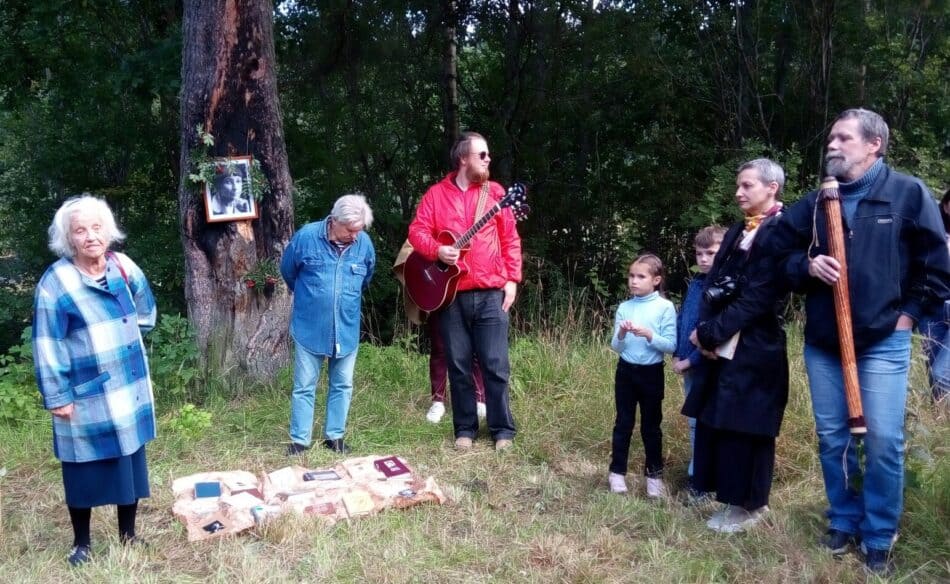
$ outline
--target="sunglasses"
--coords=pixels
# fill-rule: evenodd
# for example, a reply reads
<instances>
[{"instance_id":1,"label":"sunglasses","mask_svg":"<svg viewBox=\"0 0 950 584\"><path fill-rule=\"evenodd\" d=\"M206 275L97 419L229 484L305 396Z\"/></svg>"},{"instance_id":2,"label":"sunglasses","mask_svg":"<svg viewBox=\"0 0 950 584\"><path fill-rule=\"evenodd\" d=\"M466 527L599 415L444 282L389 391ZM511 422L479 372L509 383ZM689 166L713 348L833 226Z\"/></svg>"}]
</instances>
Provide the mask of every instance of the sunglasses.
<instances>
[{"instance_id":1,"label":"sunglasses","mask_svg":"<svg viewBox=\"0 0 950 584\"><path fill-rule=\"evenodd\" d=\"M478 153L478 155L479 159L484 161L485 160L490 157L490 155L488 151L483 151Z\"/></svg>"}]
</instances>

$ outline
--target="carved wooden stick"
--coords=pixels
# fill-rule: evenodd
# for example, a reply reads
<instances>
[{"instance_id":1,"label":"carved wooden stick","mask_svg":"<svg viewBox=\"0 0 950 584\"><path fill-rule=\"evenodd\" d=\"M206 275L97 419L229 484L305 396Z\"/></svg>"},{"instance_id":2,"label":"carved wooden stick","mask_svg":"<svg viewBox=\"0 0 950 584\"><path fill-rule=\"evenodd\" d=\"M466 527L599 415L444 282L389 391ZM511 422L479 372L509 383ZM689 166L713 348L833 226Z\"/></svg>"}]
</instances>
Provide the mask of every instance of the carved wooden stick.
<instances>
[{"instance_id":1,"label":"carved wooden stick","mask_svg":"<svg viewBox=\"0 0 950 584\"><path fill-rule=\"evenodd\" d=\"M849 415L848 424L852 435L863 435L868 433L863 413L853 337L847 262L844 244L844 234L841 213L840 195L837 180L833 177L827 177L821 184L819 198L826 216L829 254L840 263L840 277L833 287L834 299L845 393Z\"/></svg>"}]
</instances>

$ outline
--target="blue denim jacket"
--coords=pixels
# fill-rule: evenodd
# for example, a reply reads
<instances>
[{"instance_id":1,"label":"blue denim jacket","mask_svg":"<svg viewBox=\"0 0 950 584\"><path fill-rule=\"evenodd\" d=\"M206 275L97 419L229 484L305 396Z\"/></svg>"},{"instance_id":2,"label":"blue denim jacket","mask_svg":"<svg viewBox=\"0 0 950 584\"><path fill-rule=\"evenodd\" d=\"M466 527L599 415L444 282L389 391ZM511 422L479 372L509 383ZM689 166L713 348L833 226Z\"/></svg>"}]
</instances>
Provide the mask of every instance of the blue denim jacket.
<instances>
[{"instance_id":1,"label":"blue denim jacket","mask_svg":"<svg viewBox=\"0 0 950 584\"><path fill-rule=\"evenodd\" d=\"M281 274L294 296L290 328L291 336L312 354L334 357L344 356L357 350L359 340L362 293L371 281L375 265L375 251L369 236L363 231L341 255L327 237L327 219L305 225L298 230L285 250L281 262Z\"/></svg>"}]
</instances>

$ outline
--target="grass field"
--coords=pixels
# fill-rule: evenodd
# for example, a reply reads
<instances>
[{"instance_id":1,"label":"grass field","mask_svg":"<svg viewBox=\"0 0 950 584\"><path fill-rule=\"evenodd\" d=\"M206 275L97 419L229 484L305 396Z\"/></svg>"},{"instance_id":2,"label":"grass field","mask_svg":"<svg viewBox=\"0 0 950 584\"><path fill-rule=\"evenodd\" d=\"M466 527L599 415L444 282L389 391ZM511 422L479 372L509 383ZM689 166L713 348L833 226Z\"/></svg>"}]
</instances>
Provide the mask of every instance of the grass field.
<instances>
[{"instance_id":1,"label":"grass field","mask_svg":"<svg viewBox=\"0 0 950 584\"><path fill-rule=\"evenodd\" d=\"M643 494L642 447L636 434L631 452L631 492L624 497L607 492L606 479L613 416L612 379L615 359L601 340L569 340L566 335L517 338L512 345L512 407L520 430L513 450L498 455L482 435L472 451L459 455L452 448L450 415L437 426L423 420L429 404L426 357L401 347L361 347L347 437L356 455L393 453L404 456L417 472L434 476L452 501L448 504L388 512L328 528L306 519L288 518L239 537L198 544L187 544L184 528L171 516L173 478L204 470L271 471L290 463L283 453L289 410L289 377L287 371L266 388L224 382L199 407L212 415L210 428L193 438L176 418L182 404L159 397L160 437L148 446L153 496L140 504L139 531L150 547L126 549L117 542L114 508L97 508L93 514L93 562L76 571L68 568L64 558L73 538L63 500L59 462L52 456L49 420L40 412L34 420L0 428L0 463L9 473L1 479L0 582L410 582L863 582L861 560L854 553L836 561L815 545L824 528L825 503L798 337L795 333L789 349L793 388L779 445L769 519L749 533L730 536L713 533L703 525L711 510L685 507L681 493L688 456L687 425L678 412L682 399L680 381L668 370L663 430L668 482L675 492L672 499L652 503ZM894 582L950 582L950 435L946 412L936 411L924 390L924 366L915 355L908 409L908 476ZM334 455L323 448L307 451L301 464L319 468L334 463ZM319 413L326 392L319 392ZM314 434L320 436L321 415Z\"/></svg>"}]
</instances>

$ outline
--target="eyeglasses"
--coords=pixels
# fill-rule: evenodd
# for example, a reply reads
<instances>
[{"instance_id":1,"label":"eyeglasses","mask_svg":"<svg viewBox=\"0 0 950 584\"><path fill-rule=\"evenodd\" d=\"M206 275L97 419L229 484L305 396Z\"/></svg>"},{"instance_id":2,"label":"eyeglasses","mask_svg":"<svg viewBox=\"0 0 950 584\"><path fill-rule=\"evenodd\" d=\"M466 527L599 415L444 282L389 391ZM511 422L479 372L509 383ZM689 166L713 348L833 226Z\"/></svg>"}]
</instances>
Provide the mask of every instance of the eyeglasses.
<instances>
[{"instance_id":1,"label":"eyeglasses","mask_svg":"<svg viewBox=\"0 0 950 584\"><path fill-rule=\"evenodd\" d=\"M478 153L478 156L480 160L485 160L490 157L490 155L488 151L483 151Z\"/></svg>"}]
</instances>

